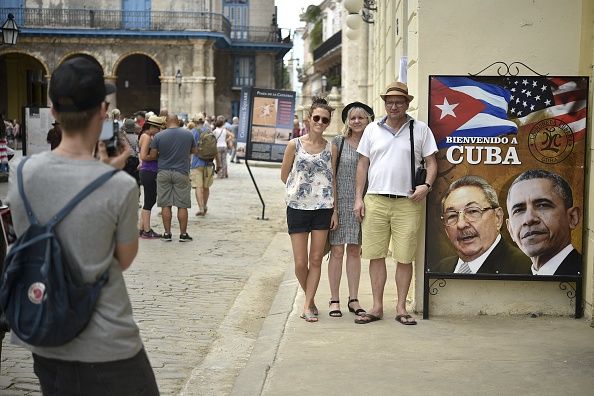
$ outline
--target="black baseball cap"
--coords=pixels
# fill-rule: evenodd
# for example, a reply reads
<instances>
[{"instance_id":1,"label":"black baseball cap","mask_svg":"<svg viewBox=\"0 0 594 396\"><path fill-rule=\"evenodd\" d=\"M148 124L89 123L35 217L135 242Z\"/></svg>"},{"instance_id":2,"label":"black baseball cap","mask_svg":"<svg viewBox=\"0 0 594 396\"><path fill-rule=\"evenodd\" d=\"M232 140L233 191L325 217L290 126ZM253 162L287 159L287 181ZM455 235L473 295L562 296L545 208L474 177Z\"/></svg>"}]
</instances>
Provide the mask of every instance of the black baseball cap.
<instances>
[{"instance_id":1,"label":"black baseball cap","mask_svg":"<svg viewBox=\"0 0 594 396\"><path fill-rule=\"evenodd\" d=\"M54 107L57 112L75 112L87 110L95 107L105 100L106 95L115 92L115 86L104 83L103 72L97 64L88 59L81 57L75 57L64 62L53 72L50 80L49 95Z\"/></svg>"}]
</instances>

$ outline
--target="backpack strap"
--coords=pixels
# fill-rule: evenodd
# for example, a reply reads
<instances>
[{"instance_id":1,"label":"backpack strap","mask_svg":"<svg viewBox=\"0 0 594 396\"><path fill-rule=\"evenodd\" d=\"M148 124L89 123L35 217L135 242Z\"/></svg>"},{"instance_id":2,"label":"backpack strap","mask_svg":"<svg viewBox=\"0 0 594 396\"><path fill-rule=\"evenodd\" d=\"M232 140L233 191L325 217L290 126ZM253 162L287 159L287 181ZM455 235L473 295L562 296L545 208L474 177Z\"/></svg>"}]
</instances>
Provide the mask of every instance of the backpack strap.
<instances>
[{"instance_id":1,"label":"backpack strap","mask_svg":"<svg viewBox=\"0 0 594 396\"><path fill-rule=\"evenodd\" d=\"M17 172L18 188L19 194L24 204L26 212L30 225L38 225L39 222L34 213L24 191L24 186L22 174L22 170L25 163L31 157L24 157L17 167Z\"/></svg>"},{"instance_id":2,"label":"backpack strap","mask_svg":"<svg viewBox=\"0 0 594 396\"><path fill-rule=\"evenodd\" d=\"M74 197L56 214L50 219L46 225L50 228L52 228L67 216L71 212L73 208L91 193L102 185L106 182L120 170L115 169L105 173L96 179L91 183L84 188Z\"/></svg>"}]
</instances>

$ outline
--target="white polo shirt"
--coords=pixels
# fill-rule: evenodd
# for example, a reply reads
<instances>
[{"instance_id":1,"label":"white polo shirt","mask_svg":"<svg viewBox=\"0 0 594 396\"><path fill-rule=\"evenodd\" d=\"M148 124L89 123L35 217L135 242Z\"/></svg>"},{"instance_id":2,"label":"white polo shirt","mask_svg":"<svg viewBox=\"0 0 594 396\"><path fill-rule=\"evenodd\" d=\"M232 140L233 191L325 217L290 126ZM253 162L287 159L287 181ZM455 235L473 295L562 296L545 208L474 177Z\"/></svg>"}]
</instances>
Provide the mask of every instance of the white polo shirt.
<instances>
[{"instance_id":1,"label":"white polo shirt","mask_svg":"<svg viewBox=\"0 0 594 396\"><path fill-rule=\"evenodd\" d=\"M371 123L366 127L356 152L369 158L370 162L368 173L368 186L367 193L376 194L385 194L404 195L408 196L412 194L412 187L410 157L410 143L409 122L414 119L407 115L407 120L399 130L395 131L386 124L386 116L377 122ZM437 151L437 145L432 132L425 122L415 120L413 130L415 154L415 168L420 166L421 157L427 157Z\"/></svg>"}]
</instances>

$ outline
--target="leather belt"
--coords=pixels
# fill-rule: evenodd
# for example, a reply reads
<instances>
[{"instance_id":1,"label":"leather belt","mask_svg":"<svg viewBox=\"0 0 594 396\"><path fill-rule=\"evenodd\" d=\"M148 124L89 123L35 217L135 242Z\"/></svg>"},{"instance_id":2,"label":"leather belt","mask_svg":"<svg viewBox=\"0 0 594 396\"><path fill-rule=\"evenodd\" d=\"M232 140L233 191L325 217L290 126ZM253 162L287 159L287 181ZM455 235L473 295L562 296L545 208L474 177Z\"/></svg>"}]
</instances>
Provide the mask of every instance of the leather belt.
<instances>
[{"instance_id":1,"label":"leather belt","mask_svg":"<svg viewBox=\"0 0 594 396\"><path fill-rule=\"evenodd\" d=\"M399 199L397 198L407 198L407 196L400 195L386 194L377 194L377 195L389 198Z\"/></svg>"}]
</instances>

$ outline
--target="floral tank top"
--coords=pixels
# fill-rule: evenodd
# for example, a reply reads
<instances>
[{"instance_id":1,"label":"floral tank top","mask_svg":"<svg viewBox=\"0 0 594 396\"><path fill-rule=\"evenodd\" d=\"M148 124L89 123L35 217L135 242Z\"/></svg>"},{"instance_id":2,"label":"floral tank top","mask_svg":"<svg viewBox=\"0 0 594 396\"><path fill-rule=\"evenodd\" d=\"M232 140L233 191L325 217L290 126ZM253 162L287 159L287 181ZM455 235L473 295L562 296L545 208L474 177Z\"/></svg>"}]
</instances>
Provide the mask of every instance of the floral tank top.
<instances>
[{"instance_id":1,"label":"floral tank top","mask_svg":"<svg viewBox=\"0 0 594 396\"><path fill-rule=\"evenodd\" d=\"M306 210L329 209L333 208L334 199L333 196L333 174L331 160L331 143L327 142L326 147L320 153L314 154L309 153L302 147L301 138L296 138L296 151L293 165L286 184L286 202L288 206L295 209Z\"/></svg>"}]
</instances>

